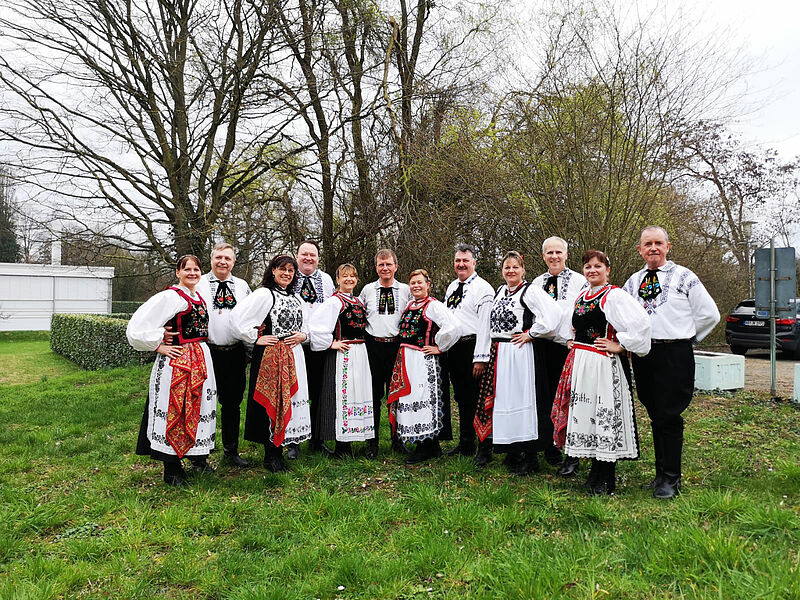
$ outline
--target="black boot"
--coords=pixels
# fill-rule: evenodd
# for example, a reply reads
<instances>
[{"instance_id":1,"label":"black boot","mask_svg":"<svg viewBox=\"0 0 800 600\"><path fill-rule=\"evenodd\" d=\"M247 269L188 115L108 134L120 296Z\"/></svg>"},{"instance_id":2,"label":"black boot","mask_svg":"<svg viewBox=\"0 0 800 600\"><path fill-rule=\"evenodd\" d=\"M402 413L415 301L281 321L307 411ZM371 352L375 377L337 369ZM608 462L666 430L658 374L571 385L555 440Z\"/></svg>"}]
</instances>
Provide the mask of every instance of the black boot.
<instances>
[{"instance_id":1,"label":"black boot","mask_svg":"<svg viewBox=\"0 0 800 600\"><path fill-rule=\"evenodd\" d=\"M281 447L276 447L270 443L266 443L265 448L264 467L271 472L281 472L289 470L288 466L283 459L283 452Z\"/></svg>"},{"instance_id":2,"label":"black boot","mask_svg":"<svg viewBox=\"0 0 800 600\"><path fill-rule=\"evenodd\" d=\"M299 444L293 443L287 445L287 460L297 460L300 454L299 449Z\"/></svg>"},{"instance_id":3,"label":"black boot","mask_svg":"<svg viewBox=\"0 0 800 600\"><path fill-rule=\"evenodd\" d=\"M353 458L353 452L351 442L345 442L335 441L335 449L333 454L335 458L339 459L348 458Z\"/></svg>"},{"instance_id":4,"label":"black boot","mask_svg":"<svg viewBox=\"0 0 800 600\"><path fill-rule=\"evenodd\" d=\"M404 443L397 437L392 439L392 443L391 447L392 451L398 454L403 455L409 455L409 451L406 447Z\"/></svg>"},{"instance_id":5,"label":"black boot","mask_svg":"<svg viewBox=\"0 0 800 600\"><path fill-rule=\"evenodd\" d=\"M429 439L418 443L413 453L408 458L405 463L409 465L417 464L435 458L440 457L442 454L438 439L431 440Z\"/></svg>"},{"instance_id":6,"label":"black boot","mask_svg":"<svg viewBox=\"0 0 800 600\"><path fill-rule=\"evenodd\" d=\"M681 463L682 457L683 435L682 422L680 429L669 435L661 435L661 443L663 455L663 469L661 481L654 489L653 493L653 497L659 499L672 499L680 493L681 483Z\"/></svg>"},{"instance_id":7,"label":"black boot","mask_svg":"<svg viewBox=\"0 0 800 600\"><path fill-rule=\"evenodd\" d=\"M611 495L615 492L616 486L615 468L616 462L606 462L593 459L592 469L595 474L594 480L590 485L587 480L587 490L590 496Z\"/></svg>"},{"instance_id":8,"label":"black boot","mask_svg":"<svg viewBox=\"0 0 800 600\"><path fill-rule=\"evenodd\" d=\"M165 461L164 464L164 471L163 478L165 483L172 486L181 487L188 485L187 475L182 466L180 460L171 462Z\"/></svg>"},{"instance_id":9,"label":"black boot","mask_svg":"<svg viewBox=\"0 0 800 600\"><path fill-rule=\"evenodd\" d=\"M378 442L377 438L373 438L366 441L365 457L368 459L377 459L378 453Z\"/></svg>"},{"instance_id":10,"label":"black boot","mask_svg":"<svg viewBox=\"0 0 800 600\"><path fill-rule=\"evenodd\" d=\"M523 476L539 471L538 452L530 450L525 450L523 453L519 462L513 471L516 475Z\"/></svg>"},{"instance_id":11,"label":"black boot","mask_svg":"<svg viewBox=\"0 0 800 600\"><path fill-rule=\"evenodd\" d=\"M599 461L592 459L591 462L591 467L587 479L584 484L584 487L590 495L593 495L592 492L597 483L602 476L602 468Z\"/></svg>"},{"instance_id":12,"label":"black boot","mask_svg":"<svg viewBox=\"0 0 800 600\"><path fill-rule=\"evenodd\" d=\"M655 478L650 482L642 485L642 489L655 489L660 485L663 479L664 466L663 465L663 457L664 451L662 437L656 427L652 425L653 444L655 459Z\"/></svg>"},{"instance_id":13,"label":"black boot","mask_svg":"<svg viewBox=\"0 0 800 600\"><path fill-rule=\"evenodd\" d=\"M552 445L545 449L544 454L545 459L547 463L554 467L560 467L562 464L562 455L560 450L553 445Z\"/></svg>"},{"instance_id":14,"label":"black boot","mask_svg":"<svg viewBox=\"0 0 800 600\"><path fill-rule=\"evenodd\" d=\"M459 455L468 457L472 457L475 453L475 439L460 439L458 444L453 448L446 452L446 456L450 457Z\"/></svg>"},{"instance_id":15,"label":"black boot","mask_svg":"<svg viewBox=\"0 0 800 600\"><path fill-rule=\"evenodd\" d=\"M197 456L189 457L190 462L192 466L192 471L195 473L214 473L215 469L207 462L207 455L203 456Z\"/></svg>"},{"instance_id":16,"label":"black boot","mask_svg":"<svg viewBox=\"0 0 800 600\"><path fill-rule=\"evenodd\" d=\"M509 450L506 455L502 463L510 472L514 473L517 468L522 461L522 454L521 450L515 448Z\"/></svg>"},{"instance_id":17,"label":"black boot","mask_svg":"<svg viewBox=\"0 0 800 600\"><path fill-rule=\"evenodd\" d=\"M565 455L560 467L557 473L561 476L567 478L573 477L577 474L579 467L580 462L579 458Z\"/></svg>"},{"instance_id":18,"label":"black boot","mask_svg":"<svg viewBox=\"0 0 800 600\"><path fill-rule=\"evenodd\" d=\"M224 452L223 459L226 463L239 468L245 468L249 467L249 463L241 457L238 452L238 446L234 445L227 445L223 447Z\"/></svg>"},{"instance_id":19,"label":"black boot","mask_svg":"<svg viewBox=\"0 0 800 600\"><path fill-rule=\"evenodd\" d=\"M475 455L474 462L475 466L480 468L484 467L490 463L492 459L492 440L488 437L485 441L479 442L477 454Z\"/></svg>"},{"instance_id":20,"label":"black boot","mask_svg":"<svg viewBox=\"0 0 800 600\"><path fill-rule=\"evenodd\" d=\"M680 494L681 482L681 474L665 471L660 482L653 492L653 497L657 499L671 499Z\"/></svg>"}]
</instances>

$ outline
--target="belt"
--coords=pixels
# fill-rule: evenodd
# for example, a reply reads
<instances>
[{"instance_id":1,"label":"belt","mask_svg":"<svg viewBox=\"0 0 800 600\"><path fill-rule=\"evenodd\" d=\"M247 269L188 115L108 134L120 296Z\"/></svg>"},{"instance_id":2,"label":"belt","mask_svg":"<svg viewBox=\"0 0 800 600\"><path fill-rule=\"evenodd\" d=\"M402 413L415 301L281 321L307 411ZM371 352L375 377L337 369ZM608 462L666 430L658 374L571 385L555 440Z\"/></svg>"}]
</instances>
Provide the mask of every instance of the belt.
<instances>
[{"instance_id":1,"label":"belt","mask_svg":"<svg viewBox=\"0 0 800 600\"><path fill-rule=\"evenodd\" d=\"M667 344L683 342L690 342L690 339L651 339L651 344Z\"/></svg>"},{"instance_id":2,"label":"belt","mask_svg":"<svg viewBox=\"0 0 800 600\"><path fill-rule=\"evenodd\" d=\"M606 351L600 349L592 345L579 342L573 342L572 348L586 351L590 351L599 354L609 357L613 355Z\"/></svg>"},{"instance_id":3,"label":"belt","mask_svg":"<svg viewBox=\"0 0 800 600\"><path fill-rule=\"evenodd\" d=\"M238 349L241 345L241 341L233 344L227 345L220 345L209 343L207 343L208 347L214 350L223 351L230 351Z\"/></svg>"},{"instance_id":4,"label":"belt","mask_svg":"<svg viewBox=\"0 0 800 600\"><path fill-rule=\"evenodd\" d=\"M460 337L459 342L475 341L477 337L476 334L469 334L471 335L467 335Z\"/></svg>"},{"instance_id":5,"label":"belt","mask_svg":"<svg viewBox=\"0 0 800 600\"><path fill-rule=\"evenodd\" d=\"M361 344L365 342L365 340L363 339L346 339L341 341L347 344Z\"/></svg>"},{"instance_id":6,"label":"belt","mask_svg":"<svg viewBox=\"0 0 800 600\"><path fill-rule=\"evenodd\" d=\"M378 337L372 336L372 340L376 342L386 343L395 342L398 340L397 336L391 337Z\"/></svg>"}]
</instances>

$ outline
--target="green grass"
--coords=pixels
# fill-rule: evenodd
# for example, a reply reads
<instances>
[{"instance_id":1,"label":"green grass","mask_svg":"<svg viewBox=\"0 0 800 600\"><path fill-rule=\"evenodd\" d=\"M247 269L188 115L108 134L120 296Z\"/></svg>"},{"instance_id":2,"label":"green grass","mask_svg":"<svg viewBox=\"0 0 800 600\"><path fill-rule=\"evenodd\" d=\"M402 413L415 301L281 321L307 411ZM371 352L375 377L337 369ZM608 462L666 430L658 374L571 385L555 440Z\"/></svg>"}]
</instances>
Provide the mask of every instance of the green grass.
<instances>
[{"instance_id":1,"label":"green grass","mask_svg":"<svg viewBox=\"0 0 800 600\"><path fill-rule=\"evenodd\" d=\"M643 460L621 464L617 497L588 499L581 490L582 479L563 481L548 467L529 478L510 477L497 462L480 472L466 459L447 459L410 469L389 454L384 441L380 461L350 460L338 462L303 455L288 474L272 475L260 467L261 449L246 443L243 454L256 466L241 473L221 466L216 475L197 477L188 489L172 489L162 485L160 465L132 454L148 379L148 366L82 373L49 355L46 340L0 339L4 373L15 384L0 384L0 598L183 598L187 599L432 598L635 598L800 598L800 410L756 394L696 398L688 412L684 494L674 502L657 502L638 486L652 477L652 447L642 410L639 414ZM38 373L42 362L54 368L45 381L38 376L19 383L29 369Z\"/></svg>"},{"instance_id":2,"label":"green grass","mask_svg":"<svg viewBox=\"0 0 800 600\"><path fill-rule=\"evenodd\" d=\"M51 352L49 346L49 332L29 331L24 332L1 332L0 337L0 385L7 384L25 384L37 381L45 381L49 378L69 373L81 371L79 367L65 358Z\"/></svg>"}]
</instances>

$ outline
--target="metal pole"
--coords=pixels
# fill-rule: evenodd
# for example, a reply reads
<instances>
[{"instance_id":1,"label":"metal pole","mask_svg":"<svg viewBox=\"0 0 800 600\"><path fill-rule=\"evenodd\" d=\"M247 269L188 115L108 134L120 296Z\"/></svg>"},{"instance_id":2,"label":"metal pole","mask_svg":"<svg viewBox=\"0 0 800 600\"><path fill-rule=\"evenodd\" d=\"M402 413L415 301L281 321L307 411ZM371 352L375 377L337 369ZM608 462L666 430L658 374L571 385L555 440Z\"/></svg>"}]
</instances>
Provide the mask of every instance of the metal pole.
<instances>
[{"instance_id":1,"label":"metal pole","mask_svg":"<svg viewBox=\"0 0 800 600\"><path fill-rule=\"evenodd\" d=\"M776 269L774 238L771 238L770 245L770 355L771 377L771 395L773 398L777 396L776 385L776 288Z\"/></svg>"}]
</instances>

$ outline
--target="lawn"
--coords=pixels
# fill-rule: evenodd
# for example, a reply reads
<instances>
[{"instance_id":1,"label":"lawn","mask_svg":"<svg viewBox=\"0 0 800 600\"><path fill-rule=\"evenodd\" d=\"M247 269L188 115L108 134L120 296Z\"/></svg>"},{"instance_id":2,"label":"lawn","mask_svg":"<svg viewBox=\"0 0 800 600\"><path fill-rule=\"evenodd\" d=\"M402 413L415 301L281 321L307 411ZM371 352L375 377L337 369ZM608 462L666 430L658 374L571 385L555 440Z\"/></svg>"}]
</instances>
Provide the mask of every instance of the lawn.
<instances>
[{"instance_id":1,"label":"lawn","mask_svg":"<svg viewBox=\"0 0 800 600\"><path fill-rule=\"evenodd\" d=\"M256 466L241 473L221 466L216 474L198 477L184 490L163 486L159 465L132 454L150 368L136 367L88 373L48 353L46 338L0 337L4 381L0 385L0 598L183 598L187 599L440 598L715 598L800 598L800 411L793 405L772 403L765 395L697 396L688 412L684 494L673 502L657 502L638 486L652 477L652 448L643 411L638 411L643 459L622 464L617 497L587 498L581 490L586 465L579 480L563 481L546 465L539 474L524 478L508 475L497 461L481 472L467 459L445 459L420 467L407 468L382 445L379 462L360 459L338 461L303 455L289 474L269 474L260 465L261 449L244 444L244 455Z\"/></svg>"}]
</instances>

